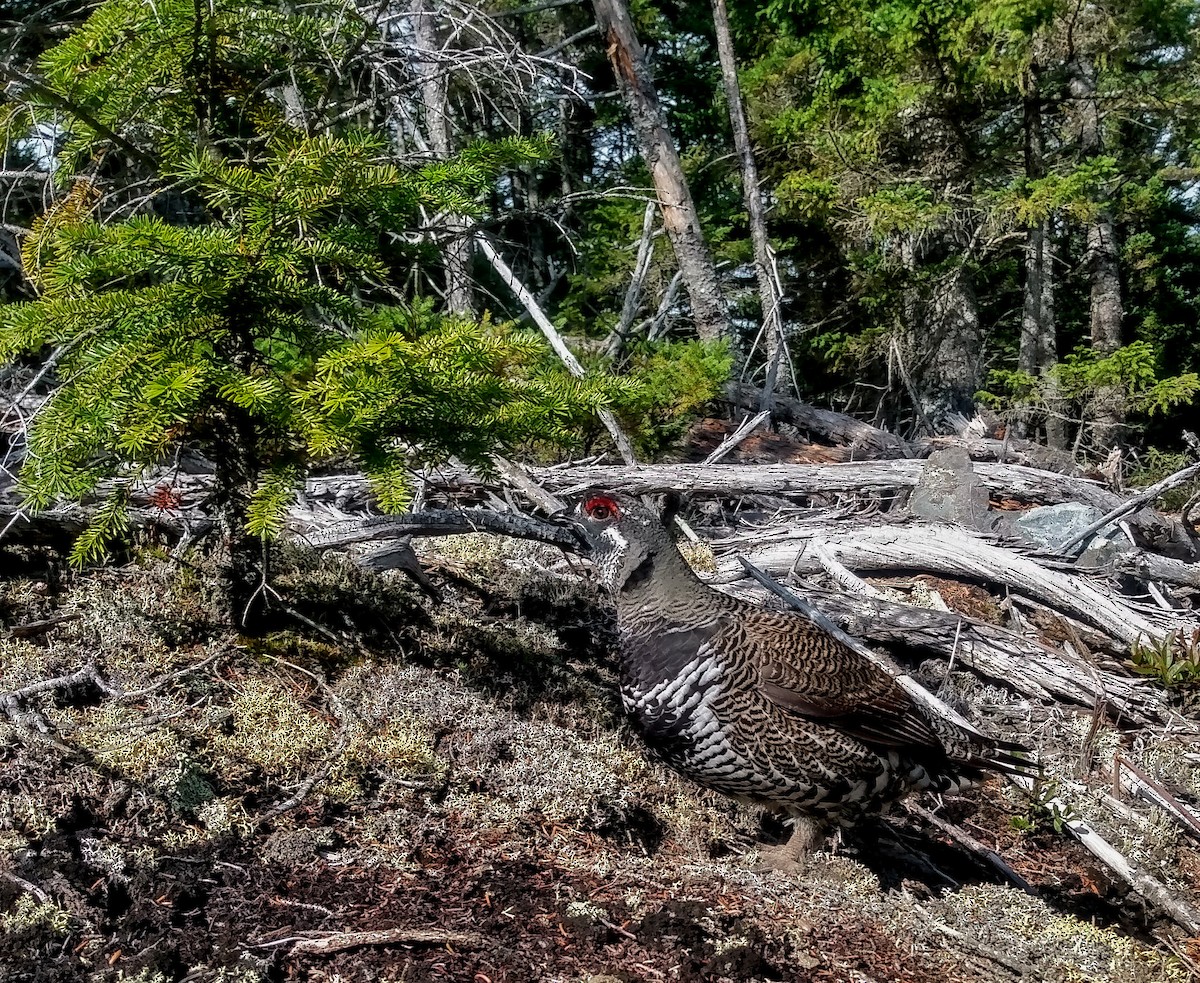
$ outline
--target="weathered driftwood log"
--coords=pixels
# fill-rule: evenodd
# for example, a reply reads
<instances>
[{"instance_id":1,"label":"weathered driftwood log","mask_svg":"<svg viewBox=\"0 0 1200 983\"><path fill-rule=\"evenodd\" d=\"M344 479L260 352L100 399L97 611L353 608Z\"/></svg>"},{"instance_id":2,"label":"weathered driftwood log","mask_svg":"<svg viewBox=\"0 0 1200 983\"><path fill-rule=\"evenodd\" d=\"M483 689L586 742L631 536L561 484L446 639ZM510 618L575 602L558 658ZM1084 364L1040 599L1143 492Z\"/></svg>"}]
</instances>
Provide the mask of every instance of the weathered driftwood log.
<instances>
[{"instance_id":1,"label":"weathered driftwood log","mask_svg":"<svg viewBox=\"0 0 1200 983\"><path fill-rule=\"evenodd\" d=\"M953 527L912 524L870 528L827 528L821 539L850 570L894 570L930 572L1004 585L1098 628L1129 645L1141 638L1162 638L1173 624L1142 615L1123 603L1103 585L1043 567L1030 558L993 545ZM773 575L786 575L790 572L816 572L825 569L819 554L807 549L805 539L788 540L775 538L759 546L749 539L737 545L751 561ZM723 561L718 572L727 576L736 574L739 565L735 559Z\"/></svg>"},{"instance_id":2,"label":"weathered driftwood log","mask_svg":"<svg viewBox=\"0 0 1200 983\"><path fill-rule=\"evenodd\" d=\"M925 466L922 460L882 460L828 464L728 465L669 464L634 467L598 465L576 465L558 468L530 469L530 476L555 490L589 487L608 487L639 495L670 491L731 497L751 494L806 495L873 492L916 487ZM1043 503L1078 501L1106 510L1125 501L1093 481L1016 465L984 464L974 465L980 481L991 492L1024 501ZM453 473L446 469L443 473L449 479Z\"/></svg>"},{"instance_id":3,"label":"weathered driftwood log","mask_svg":"<svg viewBox=\"0 0 1200 983\"><path fill-rule=\"evenodd\" d=\"M775 394L772 401L772 415L774 419L797 426L834 444L850 446L859 458L892 458L913 456L912 448L903 438L875 427L848 415L820 408ZM757 412L761 396L761 389L735 381L727 385L726 394L731 403Z\"/></svg>"},{"instance_id":4,"label":"weathered driftwood log","mask_svg":"<svg viewBox=\"0 0 1200 983\"><path fill-rule=\"evenodd\" d=\"M675 492L733 497L748 495L810 496L882 492L915 487L923 470L924 463L913 459L818 465L660 465L643 467L580 465L526 469L531 479L556 495L588 487L605 487L637 494ZM1015 465L980 463L974 466L981 483L993 494L1033 503L1083 502L1107 512L1126 500L1091 481ZM309 478L294 516L301 530L329 523L317 506L331 506L343 516L370 511L370 486L362 474L340 474ZM165 489L179 502L174 511L183 514L207 495L212 483L208 475L166 472L148 478L133 493L134 504L146 506ZM1197 545L1180 523L1144 507L1130 521L1152 543L1170 541L1185 558L1195 558ZM483 490L478 477L467 469L445 466L428 474L429 485L452 490ZM13 476L0 470L0 519L13 513L20 503ZM56 514L71 515L71 506Z\"/></svg>"},{"instance_id":5,"label":"weathered driftwood log","mask_svg":"<svg viewBox=\"0 0 1200 983\"><path fill-rule=\"evenodd\" d=\"M299 536L303 541L317 549L325 549L410 536L442 536L478 532L484 532L544 542L576 550L580 542L568 528L516 512L498 512L487 509L463 510L433 510L399 516L379 516L344 520Z\"/></svg>"},{"instance_id":6,"label":"weathered driftwood log","mask_svg":"<svg viewBox=\"0 0 1200 983\"><path fill-rule=\"evenodd\" d=\"M897 435L873 426L852 416L776 395L773 400L772 416L775 421L792 425L834 445L849 447L854 460L924 457L934 450L947 447L962 447L974 460L1015 463L1067 474L1077 474L1078 470L1069 454L1018 438L997 439L992 437L956 435L941 435L908 441ZM757 387L735 382L726 386L726 397L733 405L749 410L756 409L762 393Z\"/></svg>"},{"instance_id":7,"label":"weathered driftwood log","mask_svg":"<svg viewBox=\"0 0 1200 983\"><path fill-rule=\"evenodd\" d=\"M1143 579L1200 588L1200 564L1188 563L1141 551L1120 555L1111 564L1115 570L1133 575Z\"/></svg>"}]
</instances>

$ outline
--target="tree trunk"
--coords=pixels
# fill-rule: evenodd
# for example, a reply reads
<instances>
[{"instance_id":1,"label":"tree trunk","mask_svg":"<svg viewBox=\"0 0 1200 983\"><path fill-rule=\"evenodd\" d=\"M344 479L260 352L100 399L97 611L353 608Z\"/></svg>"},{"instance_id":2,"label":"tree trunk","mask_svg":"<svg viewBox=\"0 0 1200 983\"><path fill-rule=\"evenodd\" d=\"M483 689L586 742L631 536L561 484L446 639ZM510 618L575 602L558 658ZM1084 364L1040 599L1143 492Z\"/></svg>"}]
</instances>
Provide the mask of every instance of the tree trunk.
<instances>
[{"instance_id":1,"label":"tree trunk","mask_svg":"<svg viewBox=\"0 0 1200 983\"><path fill-rule=\"evenodd\" d=\"M1049 375L1057 360L1057 343L1054 313L1053 218L1048 215L1030 224L1026 239L1022 323L1017 367L1029 376L1042 377L1047 409L1045 428L1047 443L1058 450L1066 447L1066 438L1061 402L1053 397L1057 387ZM1038 66L1033 63L1026 74L1023 110L1025 177L1032 182L1045 177L1044 153L1043 107L1039 86L1040 80ZM1019 426L1023 436L1028 436L1033 422L1025 418Z\"/></svg>"},{"instance_id":2,"label":"tree trunk","mask_svg":"<svg viewBox=\"0 0 1200 983\"><path fill-rule=\"evenodd\" d=\"M777 386L785 388L790 374L781 309L782 296L773 260L773 253L766 230L765 209L759 187L758 172L749 138L747 123L738 83L736 63L725 0L712 0L718 50L736 152L739 160L762 312L762 324L768 363L768 372L761 409L771 409L771 397Z\"/></svg>"},{"instance_id":3,"label":"tree trunk","mask_svg":"<svg viewBox=\"0 0 1200 983\"><path fill-rule=\"evenodd\" d=\"M631 117L644 159L655 187L664 224L687 288L698 334L702 339L711 340L733 336L715 268L701 229L697 212L674 144L667 130L652 76L623 0L593 0L597 22L606 39L607 52Z\"/></svg>"},{"instance_id":4,"label":"tree trunk","mask_svg":"<svg viewBox=\"0 0 1200 983\"><path fill-rule=\"evenodd\" d=\"M1091 343L1094 350L1103 353L1112 352L1122 345L1123 300L1120 279L1120 259L1112 210L1101 201L1093 219L1087 223L1085 260L1090 284L1090 321ZM1103 122L1098 99L1098 70L1091 55L1079 55L1071 62L1068 90L1076 108L1080 154L1085 161L1103 153ZM1121 387L1103 387L1096 394L1091 408L1095 450L1102 453L1114 446L1119 439L1126 413Z\"/></svg>"},{"instance_id":5,"label":"tree trunk","mask_svg":"<svg viewBox=\"0 0 1200 983\"><path fill-rule=\"evenodd\" d=\"M1045 430L1047 446L1056 450L1066 451L1069 447L1067 432L1067 402L1061 396L1056 376L1051 371L1058 361L1056 330L1057 261L1055 229L1054 219L1047 219L1042 234L1042 271L1041 304L1044 332L1039 371L1045 381L1045 395L1047 411Z\"/></svg>"},{"instance_id":6,"label":"tree trunk","mask_svg":"<svg viewBox=\"0 0 1200 983\"><path fill-rule=\"evenodd\" d=\"M438 159L447 159L453 154L447 95L447 74L431 56L439 47L435 12L431 10L427 0L413 0L411 10L416 47L415 64L420 80L420 93L429 148ZM447 215L445 228L440 231L445 282L445 307L450 313L468 315L474 313L474 305L470 265L472 241L467 221L461 215Z\"/></svg>"},{"instance_id":7,"label":"tree trunk","mask_svg":"<svg viewBox=\"0 0 1200 983\"><path fill-rule=\"evenodd\" d=\"M977 298L969 272L960 259L953 258L944 272L934 278L931 286L912 289L906 306L904 332L905 364L902 369L919 417L932 432L956 432L962 419L975 414L975 395L982 383L984 333L979 314ZM935 261L929 256L930 248L914 241L915 237L906 235L903 247L905 265L915 273ZM943 243L951 255L962 252L954 243Z\"/></svg>"}]
</instances>

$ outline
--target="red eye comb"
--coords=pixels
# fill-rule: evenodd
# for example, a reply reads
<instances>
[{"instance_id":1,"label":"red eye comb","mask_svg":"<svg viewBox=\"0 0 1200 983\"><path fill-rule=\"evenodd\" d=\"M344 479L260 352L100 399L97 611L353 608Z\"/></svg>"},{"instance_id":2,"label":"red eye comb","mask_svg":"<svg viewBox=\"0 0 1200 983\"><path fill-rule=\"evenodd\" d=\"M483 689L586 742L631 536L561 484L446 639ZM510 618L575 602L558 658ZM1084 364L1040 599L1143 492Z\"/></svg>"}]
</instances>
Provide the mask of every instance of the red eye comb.
<instances>
[{"instance_id":1,"label":"red eye comb","mask_svg":"<svg viewBox=\"0 0 1200 983\"><path fill-rule=\"evenodd\" d=\"M582 509L583 513L590 518L597 521L606 521L618 517L620 510L617 501L608 495L595 495L588 498L584 503Z\"/></svg>"}]
</instances>

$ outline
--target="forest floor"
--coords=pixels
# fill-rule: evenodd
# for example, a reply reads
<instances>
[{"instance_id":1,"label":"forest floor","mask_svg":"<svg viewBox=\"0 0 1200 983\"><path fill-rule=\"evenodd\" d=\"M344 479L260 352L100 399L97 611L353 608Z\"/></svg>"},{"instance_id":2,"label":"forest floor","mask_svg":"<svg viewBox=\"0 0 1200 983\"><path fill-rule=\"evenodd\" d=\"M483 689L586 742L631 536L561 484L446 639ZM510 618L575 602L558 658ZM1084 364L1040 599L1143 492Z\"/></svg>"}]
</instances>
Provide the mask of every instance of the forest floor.
<instances>
[{"instance_id":1,"label":"forest floor","mask_svg":"<svg viewBox=\"0 0 1200 983\"><path fill-rule=\"evenodd\" d=\"M787 835L781 825L696 788L648 761L622 720L613 676L611 615L585 576L549 576L529 552L549 549L464 536L425 558L447 597L435 605L394 574L370 575L341 558L284 551L275 574L278 593L322 630L282 617L277 631L253 639L239 636L214 617L207 573L146 548L124 566L60 576L36 552L0 552L0 689L26 693L0 719L0 976L9 983L232 981L723 981L1186 980L1197 952L1012 789L995 782L943 802L921 801L1002 855L1037 895L1007 885L996 870L902 807L885 823L857 831L796 873L761 872L757 848ZM1179 864L1200 885L1200 853L1183 845ZM35 685L90 665L94 676L38 690Z\"/></svg>"}]
</instances>

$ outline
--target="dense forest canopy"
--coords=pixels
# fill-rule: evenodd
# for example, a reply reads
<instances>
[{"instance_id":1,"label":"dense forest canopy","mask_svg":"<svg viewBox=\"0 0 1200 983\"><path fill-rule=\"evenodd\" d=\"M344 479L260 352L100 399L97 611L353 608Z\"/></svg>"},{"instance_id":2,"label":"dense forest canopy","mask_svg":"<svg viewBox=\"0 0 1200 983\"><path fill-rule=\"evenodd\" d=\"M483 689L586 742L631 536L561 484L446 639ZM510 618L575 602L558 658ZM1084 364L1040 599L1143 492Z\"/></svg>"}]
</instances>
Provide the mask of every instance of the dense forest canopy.
<instances>
[{"instance_id":1,"label":"dense forest canopy","mask_svg":"<svg viewBox=\"0 0 1200 983\"><path fill-rule=\"evenodd\" d=\"M109 506L75 552L93 557L121 527L122 481L186 444L216 462L222 516L249 553L278 523L297 482L320 461L351 454L371 477L384 508L404 507L412 465L457 457L486 469L494 450L542 453L550 447L603 448L608 438L595 413L615 412L643 458L660 454L731 375L910 434L954 432L985 408L1013 432L1096 461L1115 448L1177 452L1199 388L1197 192L1200 108L1196 7L1185 0L1108 4L1028 0L726 3L428 3L106 2L4 5L4 226L0 359L52 395L29 427L23 482L34 507L77 497L114 478ZM565 336L587 371L571 376L528 324L532 304ZM718 52L724 31L734 75L723 80Z\"/></svg>"}]
</instances>

